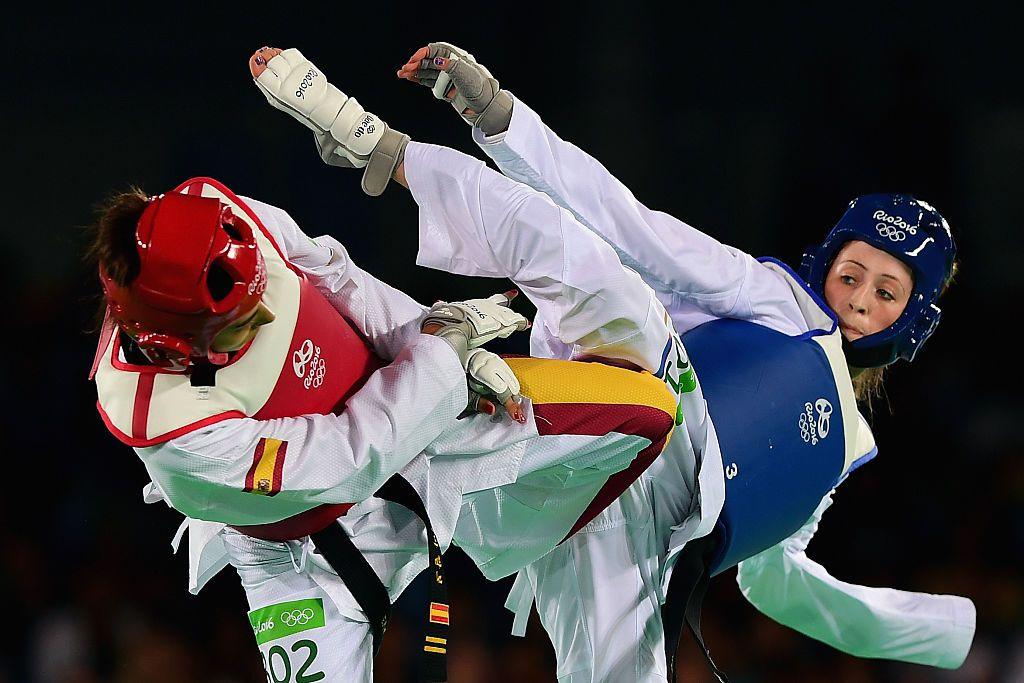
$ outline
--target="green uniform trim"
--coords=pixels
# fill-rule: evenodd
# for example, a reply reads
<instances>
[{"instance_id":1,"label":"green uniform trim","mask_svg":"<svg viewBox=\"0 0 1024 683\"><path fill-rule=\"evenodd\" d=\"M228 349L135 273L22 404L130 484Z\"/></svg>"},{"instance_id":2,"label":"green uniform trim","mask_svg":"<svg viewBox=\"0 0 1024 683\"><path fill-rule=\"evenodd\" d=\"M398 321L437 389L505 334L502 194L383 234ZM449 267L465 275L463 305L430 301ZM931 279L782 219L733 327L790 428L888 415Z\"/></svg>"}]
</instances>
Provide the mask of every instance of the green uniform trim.
<instances>
[{"instance_id":1,"label":"green uniform trim","mask_svg":"<svg viewBox=\"0 0 1024 683\"><path fill-rule=\"evenodd\" d=\"M325 626L326 621L322 598L315 598L279 603L248 612L250 622L259 645L308 630Z\"/></svg>"}]
</instances>

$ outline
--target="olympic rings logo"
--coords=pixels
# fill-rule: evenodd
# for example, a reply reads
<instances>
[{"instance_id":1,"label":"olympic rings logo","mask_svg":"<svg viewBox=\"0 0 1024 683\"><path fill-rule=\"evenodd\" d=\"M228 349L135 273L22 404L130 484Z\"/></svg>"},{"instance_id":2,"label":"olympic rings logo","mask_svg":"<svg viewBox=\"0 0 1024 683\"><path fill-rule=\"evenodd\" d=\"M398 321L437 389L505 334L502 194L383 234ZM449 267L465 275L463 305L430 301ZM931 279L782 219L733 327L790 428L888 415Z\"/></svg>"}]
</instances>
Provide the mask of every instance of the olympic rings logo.
<instances>
[{"instance_id":1,"label":"olympic rings logo","mask_svg":"<svg viewBox=\"0 0 1024 683\"><path fill-rule=\"evenodd\" d=\"M301 610L284 611L280 615L280 619L285 626L290 627L306 624L312 620L314 616L314 611L308 607Z\"/></svg>"},{"instance_id":2,"label":"olympic rings logo","mask_svg":"<svg viewBox=\"0 0 1024 683\"><path fill-rule=\"evenodd\" d=\"M818 440L815 430L815 425L811 413L812 407L810 403L806 403L804 411L800 416L798 425L801 437L804 442L816 445Z\"/></svg>"},{"instance_id":3,"label":"olympic rings logo","mask_svg":"<svg viewBox=\"0 0 1024 683\"><path fill-rule=\"evenodd\" d=\"M875 227L880 236L884 237L896 242L903 241L907 238L905 232L894 227L883 223L878 223Z\"/></svg>"},{"instance_id":4,"label":"olympic rings logo","mask_svg":"<svg viewBox=\"0 0 1024 683\"><path fill-rule=\"evenodd\" d=\"M814 445L828 436L830 429L830 419L833 412L833 406L829 401L823 398L819 398L813 403L805 401L798 423L799 432L802 440L806 443Z\"/></svg>"},{"instance_id":5,"label":"olympic rings logo","mask_svg":"<svg viewBox=\"0 0 1024 683\"><path fill-rule=\"evenodd\" d=\"M308 389L311 387L318 388L322 385L325 377L326 369L326 362L318 356L314 356L312 368L310 372L306 377L304 381L304 386ZM319 346L316 350L319 351Z\"/></svg>"},{"instance_id":6,"label":"olympic rings logo","mask_svg":"<svg viewBox=\"0 0 1024 683\"><path fill-rule=\"evenodd\" d=\"M880 236L884 237L897 242L905 240L908 233L912 236L916 235L917 227L909 224L901 217L891 215L882 210L878 210L873 214L873 218L878 222L875 227Z\"/></svg>"}]
</instances>

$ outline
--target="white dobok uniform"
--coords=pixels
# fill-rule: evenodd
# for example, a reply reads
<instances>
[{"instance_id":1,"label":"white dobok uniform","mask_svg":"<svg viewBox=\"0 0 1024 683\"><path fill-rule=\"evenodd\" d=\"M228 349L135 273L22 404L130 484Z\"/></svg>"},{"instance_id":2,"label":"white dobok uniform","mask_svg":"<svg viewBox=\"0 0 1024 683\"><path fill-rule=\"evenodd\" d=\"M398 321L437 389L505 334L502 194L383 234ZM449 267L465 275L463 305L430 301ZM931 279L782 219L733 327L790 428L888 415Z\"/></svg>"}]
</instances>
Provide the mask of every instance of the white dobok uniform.
<instances>
[{"instance_id":1,"label":"white dobok uniform","mask_svg":"<svg viewBox=\"0 0 1024 683\"><path fill-rule=\"evenodd\" d=\"M390 365L376 372L337 415L309 415L271 420L229 419L153 446L135 448L153 480L144 493L148 503L163 500L188 516L173 543L176 549L186 528L189 532L190 591L196 592L228 562L238 570L252 611L250 615L271 680L323 671L327 680L368 681L372 676L372 639L364 614L339 578L306 539L280 543L255 539L226 526L271 523L313 504L361 501L338 520L388 589L393 601L427 564L425 528L411 511L370 496L392 474L399 471L421 495L442 549L454 542L464 549L490 579L510 575L556 545L609 474L622 469L649 442L641 437L562 434L539 438L531 403L526 400L527 425L518 425L503 414L455 420L467 401L465 374L447 343L417 330L425 308L356 267L338 242L328 236L310 240L283 210L246 199L289 260L301 268ZM494 245L489 257L513 277L542 309L550 343L564 348L559 357L602 355L656 370L666 347L676 339L663 306L636 273L621 267L613 250L545 196L486 168L482 162L452 150L413 143L407 149L405 163L410 186L421 211L421 227L439 237L473 234ZM242 491L257 442L268 437L289 443L282 488L272 499ZM572 251L545 251L524 236L544 234L553 224L577 237L578 247ZM676 429L671 441L688 442L686 430Z\"/></svg>"},{"instance_id":2,"label":"white dobok uniform","mask_svg":"<svg viewBox=\"0 0 1024 683\"><path fill-rule=\"evenodd\" d=\"M521 633L533 602L556 650L560 682L665 681L666 671L660 609L673 558L687 541L711 533L724 501L723 467L712 428L692 441L704 458L695 462L692 445L674 439L663 454L619 500L564 543L520 573L506 605L517 614L515 633ZM474 139L505 175L544 193L617 250L623 264L637 271L656 292L680 334L713 319L734 318L751 321L788 335L798 335L833 324L788 272L719 242L670 215L648 209L594 158L555 135L530 108L517 99L508 131L488 138L474 128ZM975 608L970 599L853 585L835 578L805 553L834 489L823 500L806 525L791 537L739 564L737 580L744 596L763 613L781 623L850 654L956 668L966 656L975 630ZM419 263L469 275L509 275L493 264L494 238L457 230L465 221L448 221L451 232L436 233L437 224L421 219ZM521 241L542 254L572 254L586 247L581 235L553 222L540 234ZM567 358L573 350L558 341L558 325L540 305L531 340L533 354ZM846 473L874 456L877 450L865 419L852 407ZM417 151L410 148L407 173L415 193ZM608 262L590 263L591 276L600 278ZM832 371L846 373L845 361L840 353ZM541 255L523 255L524 263Z\"/></svg>"}]
</instances>

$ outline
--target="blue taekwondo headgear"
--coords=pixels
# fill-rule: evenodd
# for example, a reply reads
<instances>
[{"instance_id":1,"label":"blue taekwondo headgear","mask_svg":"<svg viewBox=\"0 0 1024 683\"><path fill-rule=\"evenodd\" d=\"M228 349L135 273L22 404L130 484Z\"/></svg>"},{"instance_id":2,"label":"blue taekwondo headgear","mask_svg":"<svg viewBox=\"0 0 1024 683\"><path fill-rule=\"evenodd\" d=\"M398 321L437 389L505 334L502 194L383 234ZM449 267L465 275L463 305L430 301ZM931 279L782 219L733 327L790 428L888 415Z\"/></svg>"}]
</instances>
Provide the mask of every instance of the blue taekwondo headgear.
<instances>
[{"instance_id":1,"label":"blue taekwondo headgear","mask_svg":"<svg viewBox=\"0 0 1024 683\"><path fill-rule=\"evenodd\" d=\"M908 265L914 276L913 291L901 316L888 328L850 342L844 339L844 346L850 366L866 368L885 366L900 358L910 361L938 325L942 313L936 302L952 272L956 250L948 224L934 207L909 195L901 194L871 194L854 199L845 213L819 246L806 250L799 273L824 300L824 280L835 257L842 246L850 241L859 240L892 255Z\"/></svg>"}]
</instances>

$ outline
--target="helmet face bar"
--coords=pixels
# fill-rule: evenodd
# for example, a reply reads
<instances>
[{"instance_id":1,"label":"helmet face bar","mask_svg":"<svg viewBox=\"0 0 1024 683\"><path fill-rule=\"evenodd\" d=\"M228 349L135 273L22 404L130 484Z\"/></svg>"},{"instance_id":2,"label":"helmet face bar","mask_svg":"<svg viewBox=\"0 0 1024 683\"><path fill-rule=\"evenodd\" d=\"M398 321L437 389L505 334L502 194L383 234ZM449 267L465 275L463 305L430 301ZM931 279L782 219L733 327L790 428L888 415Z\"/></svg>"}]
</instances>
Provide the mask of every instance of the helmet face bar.
<instances>
[{"instance_id":1,"label":"helmet face bar","mask_svg":"<svg viewBox=\"0 0 1024 683\"><path fill-rule=\"evenodd\" d=\"M169 192L151 200L137 223L136 243L140 261L139 275L126 286L119 286L100 267L100 275L112 317L157 364L186 366L193 357L215 357L209 347L217 333L257 305L267 286L266 267L250 226L217 199Z\"/></svg>"},{"instance_id":2,"label":"helmet face bar","mask_svg":"<svg viewBox=\"0 0 1024 683\"><path fill-rule=\"evenodd\" d=\"M904 310L898 319L886 329L844 344L851 366L867 368L887 365L900 358L910 361L938 325L941 315L937 300L952 272L956 251L949 227L938 211L927 203L905 194L873 194L855 198L822 243L804 254L799 274L824 299L824 282L832 263L842 246L851 241L862 241L899 259L911 269L914 279L913 290Z\"/></svg>"}]
</instances>

